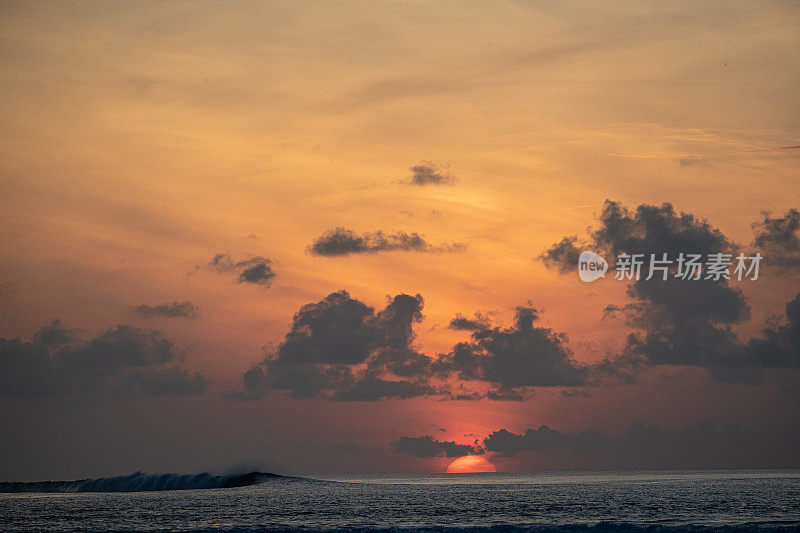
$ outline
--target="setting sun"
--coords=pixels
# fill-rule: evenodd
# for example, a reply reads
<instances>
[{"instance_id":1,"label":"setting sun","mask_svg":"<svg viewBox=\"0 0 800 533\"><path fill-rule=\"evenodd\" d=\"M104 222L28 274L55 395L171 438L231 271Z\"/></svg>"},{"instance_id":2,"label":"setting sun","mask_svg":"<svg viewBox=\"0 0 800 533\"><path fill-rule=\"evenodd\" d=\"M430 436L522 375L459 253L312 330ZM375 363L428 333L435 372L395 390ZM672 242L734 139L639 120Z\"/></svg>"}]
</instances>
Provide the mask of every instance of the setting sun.
<instances>
[{"instance_id":1,"label":"setting sun","mask_svg":"<svg viewBox=\"0 0 800 533\"><path fill-rule=\"evenodd\" d=\"M495 466L486 459L480 456L470 455L455 459L447 468L447 473L468 473L491 472L496 472Z\"/></svg>"}]
</instances>

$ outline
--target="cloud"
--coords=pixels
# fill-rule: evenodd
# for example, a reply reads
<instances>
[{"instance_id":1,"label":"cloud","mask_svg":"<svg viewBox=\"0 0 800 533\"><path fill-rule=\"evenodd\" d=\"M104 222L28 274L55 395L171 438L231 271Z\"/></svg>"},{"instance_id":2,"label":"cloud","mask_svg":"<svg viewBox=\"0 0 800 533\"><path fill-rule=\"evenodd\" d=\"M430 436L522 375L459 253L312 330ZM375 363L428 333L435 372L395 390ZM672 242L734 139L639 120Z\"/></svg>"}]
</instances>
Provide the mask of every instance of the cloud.
<instances>
[{"instance_id":1,"label":"cloud","mask_svg":"<svg viewBox=\"0 0 800 533\"><path fill-rule=\"evenodd\" d=\"M523 452L538 451L549 449L568 450L586 450L603 448L609 444L610 439L601 433L590 430L575 434L561 432L543 425L536 429L529 429L520 434L516 434L504 429L493 432L484 440L485 450L506 455L512 455Z\"/></svg>"},{"instance_id":2,"label":"cloud","mask_svg":"<svg viewBox=\"0 0 800 533\"><path fill-rule=\"evenodd\" d=\"M741 351L741 361L738 361L736 366L745 367L758 367L773 368L800 367L800 293L795 298L787 303L785 307L785 318L780 322L764 328L760 337L752 338Z\"/></svg>"},{"instance_id":3,"label":"cloud","mask_svg":"<svg viewBox=\"0 0 800 533\"><path fill-rule=\"evenodd\" d=\"M426 378L430 373L431 359L417 351L413 344L415 337L412 324L422 321L423 300L421 296L397 295L379 312L350 296L345 290L330 294L321 301L305 305L295 314L291 329L273 354L243 374L243 390L224 393L225 398L237 400L261 398L271 390L284 391L296 398L318 397L346 401L364 401L388 398L408 398L442 393L439 389L429 384Z\"/></svg>"},{"instance_id":4,"label":"cloud","mask_svg":"<svg viewBox=\"0 0 800 533\"><path fill-rule=\"evenodd\" d=\"M618 313L624 309L615 304L608 304L603 310L603 319L615 319L618 317Z\"/></svg>"},{"instance_id":5,"label":"cloud","mask_svg":"<svg viewBox=\"0 0 800 533\"><path fill-rule=\"evenodd\" d=\"M769 212L763 213L764 219L752 225L756 233L754 244L759 250L764 252L765 260L767 264L775 265L784 270L800 268L800 211L791 208L783 217L772 217Z\"/></svg>"},{"instance_id":6,"label":"cloud","mask_svg":"<svg viewBox=\"0 0 800 533\"><path fill-rule=\"evenodd\" d=\"M229 400L257 400L272 391L283 391L296 398L323 398L342 401L369 401L390 398L410 398L422 396L436 396L446 399L468 401L486 398L497 401L520 401L530 397L533 387L575 387L597 385L609 379L624 382L634 381L638 360L625 357L587 365L575 361L564 334L538 324L538 311L530 306L517 307L514 325L509 328L493 326L488 317L477 312L472 319L457 314L451 323L451 328L471 331L470 340L456 344L449 352L433 356L422 354L415 345L414 325L422 320L423 298L419 295L400 294L391 299L383 310L379 311L353 298L345 290L330 294L321 301L305 305L295 314L292 325L275 352L242 374L242 388L222 393ZM452 381L459 380L455 391Z\"/></svg>"},{"instance_id":7,"label":"cloud","mask_svg":"<svg viewBox=\"0 0 800 533\"><path fill-rule=\"evenodd\" d=\"M410 168L411 176L406 180L401 183L420 186L429 185L451 185L455 183L455 177L440 168L431 161L424 161Z\"/></svg>"},{"instance_id":8,"label":"cloud","mask_svg":"<svg viewBox=\"0 0 800 533\"><path fill-rule=\"evenodd\" d=\"M238 283L243 283L268 286L276 274L272 268L270 259L260 256L256 256L246 259L238 261L234 261L229 255L220 253L214 256L207 266L219 273L227 273L232 272L236 274Z\"/></svg>"},{"instance_id":9,"label":"cloud","mask_svg":"<svg viewBox=\"0 0 800 533\"><path fill-rule=\"evenodd\" d=\"M695 426L667 430L635 421L623 435L610 435L599 431L563 432L545 426L516 433L503 429L494 432L484 439L483 446L486 451L502 456L521 456L537 457L548 452L566 453L575 456L592 456L593 464L626 469L647 468L736 468L744 465L783 466L794 463L795 451L799 443L797 430L790 426L773 429L760 428L756 430L733 424L717 428L707 421L702 420ZM768 455L763 450L771 450Z\"/></svg>"},{"instance_id":10,"label":"cloud","mask_svg":"<svg viewBox=\"0 0 800 533\"><path fill-rule=\"evenodd\" d=\"M708 368L716 378L730 380L736 368L774 367L779 360L783 366L798 367L796 349L793 356L787 355L792 346L778 349L769 339L781 337L782 330L765 330L763 339L756 339L746 346L738 341L731 327L748 319L750 310L740 289L731 287L727 279L684 279L676 277L674 268L665 281L659 275L648 281L645 276L630 282L627 293L633 301L624 306L608 305L606 316L614 316L622 311L628 324L637 330L628 337L624 351L616 358L607 359L596 368L609 375L632 376L637 370L649 365L690 365ZM632 211L616 202L606 201L596 227L590 229L589 238L582 248L594 250L612 260L622 253L677 257L681 254L698 254L704 257L718 253L734 253L737 249L735 244L707 221L686 213L677 213L668 202L659 206L642 204ZM768 215L759 227L756 243L763 247L779 246L783 250L791 251L796 244L796 216L790 211L785 218L771 219ZM541 256L547 266L563 272L575 271L578 238L568 237L557 243Z\"/></svg>"},{"instance_id":11,"label":"cloud","mask_svg":"<svg viewBox=\"0 0 800 533\"><path fill-rule=\"evenodd\" d=\"M445 389L438 389L421 380L416 381L394 380L387 380L379 378L373 375L368 374L361 378L357 378L348 386L336 391L330 398L334 400L345 401L375 401L389 398L406 399L424 396L446 394Z\"/></svg>"},{"instance_id":12,"label":"cloud","mask_svg":"<svg viewBox=\"0 0 800 533\"><path fill-rule=\"evenodd\" d=\"M491 327L474 323L477 328L472 332L471 341L457 344L450 353L440 358L434 366L441 372L455 373L461 380L474 380L486 382L496 387L489 395L492 400L518 400L523 398L522 392L526 387L578 386L586 384L589 377L589 368L576 362L567 346L567 336L536 324L539 319L537 309L521 306L516 309L514 326L507 328Z\"/></svg>"},{"instance_id":13,"label":"cloud","mask_svg":"<svg viewBox=\"0 0 800 533\"><path fill-rule=\"evenodd\" d=\"M498 429L473 445L458 444L452 441L440 441L428 435L417 437L402 437L391 443L392 450L406 455L423 458L442 457L457 457L470 454L490 454L494 457L517 457L523 466L539 468L559 456L564 461L560 464L582 467L586 458L590 458L590 464L607 469L672 468L736 468L756 464L765 467L787 467L796 463L796 448L800 443L800 435L792 424L770 428L747 428L737 424L717 427L702 419L697 425L679 428L663 429L637 421L630 425L624 433L616 435L593 429L572 432L559 430L543 425L516 433L506 429Z\"/></svg>"},{"instance_id":14,"label":"cloud","mask_svg":"<svg viewBox=\"0 0 800 533\"><path fill-rule=\"evenodd\" d=\"M173 344L157 332L141 330L127 325L119 325L108 329L88 341L79 340L71 330L63 328L59 321L55 320L35 333L31 342L25 342L18 339L0 339L0 397L50 397L72 395L181 395L202 393L208 386L206 379L201 374L191 374L177 364L179 359Z\"/></svg>"},{"instance_id":15,"label":"cloud","mask_svg":"<svg viewBox=\"0 0 800 533\"><path fill-rule=\"evenodd\" d=\"M581 251L578 245L578 240L576 236L563 237L563 239L541 254L538 258L549 268L555 268L564 273L575 271L577 269L579 258Z\"/></svg>"},{"instance_id":16,"label":"cloud","mask_svg":"<svg viewBox=\"0 0 800 533\"><path fill-rule=\"evenodd\" d=\"M348 229L338 227L323 233L308 249L313 255L322 256L341 256L353 254L374 253L388 251L407 251L433 253L452 252L459 252L465 250L465 244L456 243L437 246L431 245L423 237L416 233L397 232L392 234L387 234L382 231L368 232L360 235Z\"/></svg>"},{"instance_id":17,"label":"cloud","mask_svg":"<svg viewBox=\"0 0 800 533\"><path fill-rule=\"evenodd\" d=\"M614 257L622 252L633 253L667 253L674 258L680 253L712 253L729 251L734 247L721 231L711 226L709 222L687 213L676 213L672 205L666 202L659 206L643 204L639 206L632 212L617 202L606 200L599 219L600 225L590 234L597 248L610 251Z\"/></svg>"},{"instance_id":18,"label":"cloud","mask_svg":"<svg viewBox=\"0 0 800 533\"><path fill-rule=\"evenodd\" d=\"M455 330L470 331L485 329L489 328L491 325L491 320L485 315L479 312L475 312L473 318L468 318L459 313L450 321L448 328Z\"/></svg>"},{"instance_id":19,"label":"cloud","mask_svg":"<svg viewBox=\"0 0 800 533\"><path fill-rule=\"evenodd\" d=\"M476 455L483 454L484 450L479 446L460 444L450 441L440 441L428 435L417 437L401 437L392 443L392 448L398 453L415 457L427 458L428 457L461 457L467 455Z\"/></svg>"},{"instance_id":20,"label":"cloud","mask_svg":"<svg viewBox=\"0 0 800 533\"><path fill-rule=\"evenodd\" d=\"M156 318L160 317L167 318L182 318L195 319L198 315L198 308L192 302L188 301L182 302L174 301L170 303L159 304L152 306L144 304L138 306L134 309L134 313L140 317L145 318Z\"/></svg>"},{"instance_id":21,"label":"cloud","mask_svg":"<svg viewBox=\"0 0 800 533\"><path fill-rule=\"evenodd\" d=\"M747 368L800 368L797 303L789 302L785 320L764 329L762 335L743 344L731 328L748 319L750 311L742 291L723 279L685 280L676 276L646 280L644 276L627 286L631 301L623 305L608 304L603 315L607 318L623 317L633 329L620 351L590 365L576 361L566 335L540 324L539 312L530 304L517 308L512 327L494 326L488 317L476 312L472 318L457 313L448 327L470 332L469 341L457 343L450 351L429 357L414 346L414 325L422 320L422 296L397 295L381 312L351 297L346 291L332 293L322 300L302 307L276 352L243 374L241 390L224 393L228 399L258 399L273 391L283 391L296 398L321 398L349 401L435 396L455 400L520 401L530 397L534 387L583 387L635 382L643 369L656 366L696 366L708 369L718 381L731 381L752 373ZM591 229L585 245L611 258L621 253L662 255L732 253L738 248L721 231L691 214L677 213L670 204L638 206L633 212L618 203L607 201L599 218L599 225ZM541 256L548 266L563 272L574 271L578 237L567 237Z\"/></svg>"},{"instance_id":22,"label":"cloud","mask_svg":"<svg viewBox=\"0 0 800 533\"><path fill-rule=\"evenodd\" d=\"M33 339L34 343L48 348L69 345L79 340L73 331L62 327L60 320L53 320L47 325L41 328L33 334Z\"/></svg>"}]
</instances>

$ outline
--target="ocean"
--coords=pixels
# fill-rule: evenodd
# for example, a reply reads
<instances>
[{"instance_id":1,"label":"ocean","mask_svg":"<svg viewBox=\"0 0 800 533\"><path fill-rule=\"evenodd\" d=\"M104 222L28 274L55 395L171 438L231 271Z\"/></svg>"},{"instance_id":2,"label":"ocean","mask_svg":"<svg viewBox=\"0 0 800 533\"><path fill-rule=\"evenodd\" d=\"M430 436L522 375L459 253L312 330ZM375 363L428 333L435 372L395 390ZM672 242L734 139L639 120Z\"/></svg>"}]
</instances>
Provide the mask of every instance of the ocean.
<instances>
[{"instance_id":1,"label":"ocean","mask_svg":"<svg viewBox=\"0 0 800 533\"><path fill-rule=\"evenodd\" d=\"M800 531L800 471L672 471L664 472L614 472L368 475L328 476L314 479L265 475L254 473L231 476L134 475L116 478L40 484L4 483L0 488L0 529L7 531L254 531L301 529L307 531L523 531L666 531Z\"/></svg>"}]
</instances>

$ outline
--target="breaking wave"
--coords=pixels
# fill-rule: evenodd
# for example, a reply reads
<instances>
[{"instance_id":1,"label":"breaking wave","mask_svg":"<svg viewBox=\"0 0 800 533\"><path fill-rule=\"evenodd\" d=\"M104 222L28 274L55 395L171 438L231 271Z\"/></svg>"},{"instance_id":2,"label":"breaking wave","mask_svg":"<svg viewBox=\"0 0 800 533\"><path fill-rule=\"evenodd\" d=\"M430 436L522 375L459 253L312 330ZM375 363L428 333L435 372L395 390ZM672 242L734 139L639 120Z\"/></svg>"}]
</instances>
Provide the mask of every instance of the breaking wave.
<instances>
[{"instance_id":1,"label":"breaking wave","mask_svg":"<svg viewBox=\"0 0 800 533\"><path fill-rule=\"evenodd\" d=\"M68 481L14 482L0 482L0 492L5 493L40 492L56 493L77 492L131 492L227 488L249 486L276 480L297 480L298 478L254 471L242 474L220 475L212 475L208 473L192 474L147 474L139 472L129 475L103 478Z\"/></svg>"}]
</instances>

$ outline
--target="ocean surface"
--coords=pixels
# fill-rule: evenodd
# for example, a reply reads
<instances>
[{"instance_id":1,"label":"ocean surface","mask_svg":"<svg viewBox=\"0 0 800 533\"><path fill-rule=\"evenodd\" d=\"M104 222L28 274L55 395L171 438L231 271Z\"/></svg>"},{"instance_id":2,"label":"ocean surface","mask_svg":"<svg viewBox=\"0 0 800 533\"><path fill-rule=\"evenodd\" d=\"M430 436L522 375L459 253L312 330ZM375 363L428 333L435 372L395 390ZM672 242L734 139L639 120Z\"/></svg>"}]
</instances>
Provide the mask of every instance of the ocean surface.
<instances>
[{"instance_id":1,"label":"ocean surface","mask_svg":"<svg viewBox=\"0 0 800 533\"><path fill-rule=\"evenodd\" d=\"M638 531L800 531L800 471L671 471L657 472L442 474L341 476L322 479L293 478L252 473L235 476L136 475L114 478L40 484L0 483L0 531L252 531L302 529L308 531L365 531L369 530L420 531Z\"/></svg>"}]
</instances>

